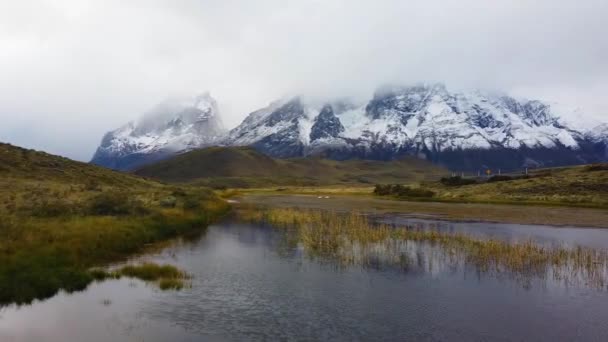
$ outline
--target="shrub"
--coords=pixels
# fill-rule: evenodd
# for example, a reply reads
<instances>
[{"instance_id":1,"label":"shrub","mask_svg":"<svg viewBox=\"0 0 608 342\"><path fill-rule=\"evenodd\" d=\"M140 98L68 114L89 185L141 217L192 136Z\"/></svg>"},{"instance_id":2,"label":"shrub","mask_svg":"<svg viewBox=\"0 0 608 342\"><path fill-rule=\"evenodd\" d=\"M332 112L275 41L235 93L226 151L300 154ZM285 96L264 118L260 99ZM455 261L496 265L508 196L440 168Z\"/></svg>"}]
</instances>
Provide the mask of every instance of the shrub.
<instances>
[{"instance_id":1,"label":"shrub","mask_svg":"<svg viewBox=\"0 0 608 342\"><path fill-rule=\"evenodd\" d=\"M22 208L22 210L28 213L32 216L37 217L55 217L72 214L74 211L74 206L62 200L52 201L50 202L45 200L39 203L35 203L30 206Z\"/></svg>"},{"instance_id":2,"label":"shrub","mask_svg":"<svg viewBox=\"0 0 608 342\"><path fill-rule=\"evenodd\" d=\"M113 191L111 192L105 192L92 197L88 206L88 213L92 215L106 215L117 216L133 214L145 214L147 211L138 200L130 198L127 193L121 192Z\"/></svg>"},{"instance_id":3,"label":"shrub","mask_svg":"<svg viewBox=\"0 0 608 342\"><path fill-rule=\"evenodd\" d=\"M513 180L518 178L516 178L504 175L494 175L487 180L487 182L492 183L490 182L495 182L508 181Z\"/></svg>"},{"instance_id":4,"label":"shrub","mask_svg":"<svg viewBox=\"0 0 608 342\"><path fill-rule=\"evenodd\" d=\"M201 205L201 203L199 199L194 196L189 196L185 198L184 197L183 205L183 209L186 210L190 210L199 209Z\"/></svg>"},{"instance_id":5,"label":"shrub","mask_svg":"<svg viewBox=\"0 0 608 342\"><path fill-rule=\"evenodd\" d=\"M586 167L585 170L588 171L608 171L608 163L596 163L598 164L593 164Z\"/></svg>"},{"instance_id":6,"label":"shrub","mask_svg":"<svg viewBox=\"0 0 608 342\"><path fill-rule=\"evenodd\" d=\"M429 198L434 196L436 194L434 192L426 189L418 188L413 188L396 184L398 185L376 185L374 192L375 195L384 196L390 195L402 198Z\"/></svg>"},{"instance_id":7,"label":"shrub","mask_svg":"<svg viewBox=\"0 0 608 342\"><path fill-rule=\"evenodd\" d=\"M95 180L91 180L86 183L85 182L84 189L87 191L101 191L101 186L99 182Z\"/></svg>"},{"instance_id":8,"label":"shrub","mask_svg":"<svg viewBox=\"0 0 608 342\"><path fill-rule=\"evenodd\" d=\"M377 195L382 196L386 196L391 194L392 185L387 185L377 184L376 186L375 184L374 194Z\"/></svg>"},{"instance_id":9,"label":"shrub","mask_svg":"<svg viewBox=\"0 0 608 342\"><path fill-rule=\"evenodd\" d=\"M188 195L187 194L183 189L179 188L175 188L172 192L172 195L176 197L180 197Z\"/></svg>"},{"instance_id":10,"label":"shrub","mask_svg":"<svg viewBox=\"0 0 608 342\"><path fill-rule=\"evenodd\" d=\"M161 200L160 201L160 206L166 208L174 208L176 205L177 200L176 198L172 196L169 196L165 198Z\"/></svg>"},{"instance_id":11,"label":"shrub","mask_svg":"<svg viewBox=\"0 0 608 342\"><path fill-rule=\"evenodd\" d=\"M415 198L429 198L434 196L435 194L433 191L425 189L418 188L414 188L399 186L401 188L393 189L393 191L396 196L404 198L412 197Z\"/></svg>"},{"instance_id":12,"label":"shrub","mask_svg":"<svg viewBox=\"0 0 608 342\"><path fill-rule=\"evenodd\" d=\"M474 179L469 179L463 178L459 176L456 176L452 177L445 177L441 178L440 182L445 185L448 186L461 186L475 184L478 182Z\"/></svg>"}]
</instances>

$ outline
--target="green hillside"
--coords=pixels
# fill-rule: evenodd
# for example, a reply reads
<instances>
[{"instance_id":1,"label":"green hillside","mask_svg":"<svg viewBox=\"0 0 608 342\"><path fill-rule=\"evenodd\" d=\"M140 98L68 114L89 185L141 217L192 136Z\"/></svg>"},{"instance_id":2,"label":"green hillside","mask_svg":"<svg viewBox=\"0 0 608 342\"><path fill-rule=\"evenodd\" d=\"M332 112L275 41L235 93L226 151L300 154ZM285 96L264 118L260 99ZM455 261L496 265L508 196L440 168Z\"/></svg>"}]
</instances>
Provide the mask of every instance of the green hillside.
<instances>
[{"instance_id":1,"label":"green hillside","mask_svg":"<svg viewBox=\"0 0 608 342\"><path fill-rule=\"evenodd\" d=\"M594 164L566 167L537 169L525 174L497 175L490 177L476 177L462 178L458 176L452 177L443 177L439 180L422 182L414 186L405 186L399 183L382 183L375 186L374 194L376 195L408 200L501 203L558 205L590 207L608 207L608 164Z\"/></svg>"},{"instance_id":2,"label":"green hillside","mask_svg":"<svg viewBox=\"0 0 608 342\"><path fill-rule=\"evenodd\" d=\"M532 170L528 175L495 176L488 179L480 179L472 184L452 184L446 179L442 182L430 182L422 186L435 192L438 199L451 200L528 203L560 204L569 205L595 206L604 207L608 206L608 164L597 164L567 167Z\"/></svg>"},{"instance_id":3,"label":"green hillside","mask_svg":"<svg viewBox=\"0 0 608 342\"><path fill-rule=\"evenodd\" d=\"M228 205L217 197L211 190L203 188L167 186L157 182L40 152L21 148L6 144L0 144L0 305L11 303L26 303L37 298L41 299L54 295L60 288L69 291L84 289L94 278L91 268L122 260L152 243L187 233L199 231L228 209Z\"/></svg>"},{"instance_id":4,"label":"green hillside","mask_svg":"<svg viewBox=\"0 0 608 342\"><path fill-rule=\"evenodd\" d=\"M339 161L317 158L273 159L248 147L213 147L192 151L158 163L144 167L136 171L135 174L170 182L186 182L215 187L253 187L273 185L299 185L368 184L394 182L407 183L434 180L448 173L446 170L422 159L411 157L388 162L384 161L356 160Z\"/></svg>"}]
</instances>

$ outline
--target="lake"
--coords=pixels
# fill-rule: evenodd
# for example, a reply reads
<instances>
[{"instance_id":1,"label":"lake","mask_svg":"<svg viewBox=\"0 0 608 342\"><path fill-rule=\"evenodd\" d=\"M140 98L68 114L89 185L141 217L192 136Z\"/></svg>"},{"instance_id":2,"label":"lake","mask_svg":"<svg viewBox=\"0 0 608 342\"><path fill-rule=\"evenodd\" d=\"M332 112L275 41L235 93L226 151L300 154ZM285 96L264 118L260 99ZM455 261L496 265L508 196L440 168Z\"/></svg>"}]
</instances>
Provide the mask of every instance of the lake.
<instances>
[{"instance_id":1,"label":"lake","mask_svg":"<svg viewBox=\"0 0 608 342\"><path fill-rule=\"evenodd\" d=\"M507 274L484 273L465 262L454 261L435 247L419 244L407 245L411 258L407 266L382 263L344 266L327 259L309 255L301 248L287 242L286 232L266 225L239 223L229 219L209 227L200 237L179 241L157 253L135 258L176 265L193 275L192 286L180 291L161 291L138 280L124 279L95 283L83 292L68 294L63 293L44 301L21 307L11 306L0 309L0 341L136 341L313 340L352 341L356 340L501 341L524 340L569 341L573 340L604 341L608 338L608 294L605 287L599 288L580 283L572 284L550 277L515 279ZM490 237L512 241L532 240L544 244L579 245L603 248L608 245L608 230L482 223L462 223L404 218L397 215L378 218L392 224L467 233L482 238Z\"/></svg>"}]
</instances>

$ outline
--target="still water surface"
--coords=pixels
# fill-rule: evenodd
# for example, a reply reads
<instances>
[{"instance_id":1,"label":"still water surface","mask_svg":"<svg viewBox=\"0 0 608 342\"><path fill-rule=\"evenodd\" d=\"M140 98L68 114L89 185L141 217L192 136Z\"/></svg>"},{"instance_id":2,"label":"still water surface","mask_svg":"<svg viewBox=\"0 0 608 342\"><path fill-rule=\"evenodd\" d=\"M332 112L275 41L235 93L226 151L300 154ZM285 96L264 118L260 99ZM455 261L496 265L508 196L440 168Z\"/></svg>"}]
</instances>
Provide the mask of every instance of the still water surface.
<instances>
[{"instance_id":1,"label":"still water surface","mask_svg":"<svg viewBox=\"0 0 608 342\"><path fill-rule=\"evenodd\" d=\"M0 341L148 341L255 340L359 340L500 341L523 340L568 341L576 340L608 341L608 292L583 286L568 286L554 279L534 279L523 286L520 281L477 272L474 268L451 265L430 249L410 267L339 267L330 261L307 256L301 249L290 247L281 231L267 226L235 223L227 221L210 227L204 235L192 241L183 241L154 255L144 256L145 260L175 264L193 275L192 287L178 292L163 292L136 280L122 279L93 284L84 292L58 295L48 300L21 307L12 306L0 309ZM608 244L608 231L595 229L578 229L479 223L447 223L391 217L383 220L398 224L415 224L436 229L465 232L481 237L493 237L517 241L530 239L547 244L579 244L605 248Z\"/></svg>"}]
</instances>

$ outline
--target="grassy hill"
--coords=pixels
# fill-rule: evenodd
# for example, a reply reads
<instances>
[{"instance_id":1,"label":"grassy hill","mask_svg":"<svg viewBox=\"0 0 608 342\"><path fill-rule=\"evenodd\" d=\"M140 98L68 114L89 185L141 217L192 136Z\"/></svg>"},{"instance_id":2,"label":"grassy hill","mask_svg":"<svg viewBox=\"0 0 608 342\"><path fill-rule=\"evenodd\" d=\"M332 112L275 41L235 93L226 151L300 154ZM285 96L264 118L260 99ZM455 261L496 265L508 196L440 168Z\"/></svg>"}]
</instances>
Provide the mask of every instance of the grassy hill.
<instances>
[{"instance_id":1,"label":"grassy hill","mask_svg":"<svg viewBox=\"0 0 608 342\"><path fill-rule=\"evenodd\" d=\"M444 178L440 181L422 182L418 188L388 188L377 187L376 193L392 195L409 199L411 193L426 191L433 196L422 196L429 200L468 202L514 203L529 204L552 204L573 206L608 207L608 163L567 167L532 170L528 175L505 175L488 178L469 178L461 179L460 177Z\"/></svg>"},{"instance_id":2,"label":"grassy hill","mask_svg":"<svg viewBox=\"0 0 608 342\"><path fill-rule=\"evenodd\" d=\"M135 174L170 182L188 182L217 188L226 187L256 187L276 185L296 185L307 186L341 184L367 184L395 182L404 183L418 182L437 179L448 172L444 169L424 160L412 157L388 162L382 161L358 160L337 161L317 158L273 159L248 147L213 147L192 151L155 164L146 166L136 171Z\"/></svg>"},{"instance_id":3,"label":"grassy hill","mask_svg":"<svg viewBox=\"0 0 608 342\"><path fill-rule=\"evenodd\" d=\"M25 303L37 298L47 298L61 289L70 291L85 288L94 278L90 268L121 260L138 251L148 244L201 229L228 208L210 189L200 188L168 186L132 175L117 172L41 152L21 148L6 144L0 144L0 305L14 302Z\"/></svg>"}]
</instances>

